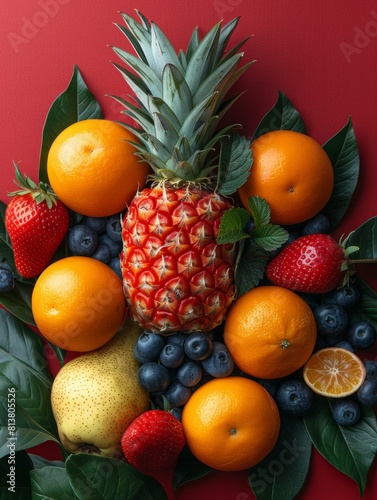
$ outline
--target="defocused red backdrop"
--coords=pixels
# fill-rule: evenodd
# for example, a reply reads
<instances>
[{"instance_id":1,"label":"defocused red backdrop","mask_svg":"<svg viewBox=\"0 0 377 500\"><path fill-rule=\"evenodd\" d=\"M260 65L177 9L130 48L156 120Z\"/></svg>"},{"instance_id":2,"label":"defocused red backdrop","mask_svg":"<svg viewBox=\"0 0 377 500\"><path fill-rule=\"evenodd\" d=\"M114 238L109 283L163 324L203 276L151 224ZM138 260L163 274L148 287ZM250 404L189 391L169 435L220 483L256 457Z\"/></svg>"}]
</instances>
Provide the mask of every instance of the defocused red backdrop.
<instances>
[{"instance_id":1,"label":"defocused red backdrop","mask_svg":"<svg viewBox=\"0 0 377 500\"><path fill-rule=\"evenodd\" d=\"M120 0L105 2L98 0L1 0L0 11L1 40L0 53L2 68L0 103L2 125L0 155L2 177L0 195L2 201L7 202L7 192L14 189L13 160L19 163L21 171L35 179L38 171L41 135L45 117L52 102L67 86L72 74L74 63L78 66L87 85L99 101L106 119L119 119L120 107L106 95L111 94L126 97L129 91L120 75L110 64L110 60L116 60L110 45L127 47L126 40L114 24L121 21L118 10L133 14L135 8L157 23L173 41L177 49L186 47L192 29L198 24L202 33L221 19L225 21L240 16L239 25L233 38L234 44L249 35L253 35L244 47L246 61L256 59L255 63L237 84L237 90L248 90L233 108L231 119L243 125L244 133L250 136L264 114L274 104L279 89L288 96L301 114L306 124L308 134L323 143L343 127L351 115L360 150L361 172L358 189L348 215L337 231L338 235L349 232L377 213L375 190L377 179L375 140L377 136L377 94L375 90L377 43L377 6L374 0L335 0L331 2L312 2L299 0L259 2L255 0L213 0L209 2L170 0L136 0L132 3ZM329 500L335 498L353 500L359 498L356 484L326 463L318 454L314 453L310 476L299 498ZM247 500L253 498L245 473L215 473L183 488L173 497L180 500L209 498ZM359 267L359 273L377 289L377 267ZM374 466L364 498L368 500L376 497L377 490L377 474ZM52 455L56 450L45 446L42 452Z\"/></svg>"}]
</instances>

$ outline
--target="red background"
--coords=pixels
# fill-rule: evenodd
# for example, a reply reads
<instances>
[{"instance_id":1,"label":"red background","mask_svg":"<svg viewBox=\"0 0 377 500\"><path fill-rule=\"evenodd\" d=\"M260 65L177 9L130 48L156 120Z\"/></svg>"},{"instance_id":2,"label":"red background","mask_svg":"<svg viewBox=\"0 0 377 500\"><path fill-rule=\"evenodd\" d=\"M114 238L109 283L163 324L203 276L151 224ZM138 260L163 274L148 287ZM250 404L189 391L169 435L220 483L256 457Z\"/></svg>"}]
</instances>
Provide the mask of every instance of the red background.
<instances>
[{"instance_id":1,"label":"red background","mask_svg":"<svg viewBox=\"0 0 377 500\"><path fill-rule=\"evenodd\" d=\"M377 179L375 140L377 136L376 58L377 52L377 6L374 0L335 0L329 2L294 0L270 0L266 2L254 0L189 0L136 0L132 3L119 0L1 0L0 9L1 44L0 55L2 66L0 106L2 124L0 150L1 180L0 199L7 203L6 192L14 189L13 160L19 163L22 172L37 179L42 128L49 108L53 101L67 86L72 74L74 63L78 66L87 85L99 101L106 119L119 119L120 107L105 94L111 94L126 97L129 92L121 76L110 64L110 60L118 60L109 45L129 48L124 37L113 23L122 22L118 10L133 15L135 7L157 23L171 39L177 49L186 47L192 29L198 24L202 34L222 18L225 22L240 15L240 22L232 39L233 45L248 35L254 35L244 46L244 61L257 60L237 84L237 90L249 89L232 110L231 119L243 125L244 133L250 135L266 111L276 102L278 89L285 93L302 115L309 134L323 144L344 126L351 115L360 150L361 170L359 185L349 213L336 234L347 233L377 213L375 190ZM351 500L359 498L356 484L326 463L318 454L314 453L311 469L305 488L299 497L307 500L340 498ZM214 473L207 477L184 487L173 497L180 500L216 498L221 499L247 500L253 498L244 473ZM360 266L358 271L372 286L377 287L377 267ZM373 468L364 499L375 498L377 491L377 474Z\"/></svg>"}]
</instances>

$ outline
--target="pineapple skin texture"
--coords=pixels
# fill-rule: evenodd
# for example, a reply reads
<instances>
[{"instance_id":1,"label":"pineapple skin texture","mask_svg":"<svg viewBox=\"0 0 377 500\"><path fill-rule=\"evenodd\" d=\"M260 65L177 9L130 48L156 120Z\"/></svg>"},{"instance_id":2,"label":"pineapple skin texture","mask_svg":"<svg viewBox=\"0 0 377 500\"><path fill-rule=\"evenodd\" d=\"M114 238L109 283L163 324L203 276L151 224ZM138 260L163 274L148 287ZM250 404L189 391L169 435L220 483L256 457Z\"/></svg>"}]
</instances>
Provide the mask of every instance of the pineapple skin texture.
<instances>
[{"instance_id":1,"label":"pineapple skin texture","mask_svg":"<svg viewBox=\"0 0 377 500\"><path fill-rule=\"evenodd\" d=\"M144 329L156 333L169 334L177 332L209 331L221 324L231 303L235 298L234 269L236 257L236 244L217 244L216 240L222 214L232 206L225 198L214 192L189 185L177 188L165 185L163 182L137 193L130 205L124 219L122 228L123 248L121 256L121 264L124 288L130 316Z\"/></svg>"}]
</instances>

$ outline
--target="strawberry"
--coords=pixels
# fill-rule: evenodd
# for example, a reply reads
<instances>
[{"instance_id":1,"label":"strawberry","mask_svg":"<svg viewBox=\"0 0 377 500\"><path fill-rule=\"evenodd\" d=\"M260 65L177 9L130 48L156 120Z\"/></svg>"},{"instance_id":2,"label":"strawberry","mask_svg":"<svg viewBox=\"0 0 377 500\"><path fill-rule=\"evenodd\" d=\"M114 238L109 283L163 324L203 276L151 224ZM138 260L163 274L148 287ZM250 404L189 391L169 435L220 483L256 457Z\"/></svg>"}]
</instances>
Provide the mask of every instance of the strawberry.
<instances>
[{"instance_id":1,"label":"strawberry","mask_svg":"<svg viewBox=\"0 0 377 500\"><path fill-rule=\"evenodd\" d=\"M344 248L346 241L338 243L330 235L317 233L299 237L284 249L274 258L269 263L266 270L266 276L272 284L280 286L299 292L319 294L328 292L340 285L346 283L352 273L351 263L347 255L359 249L355 247Z\"/></svg>"},{"instance_id":2,"label":"strawberry","mask_svg":"<svg viewBox=\"0 0 377 500\"><path fill-rule=\"evenodd\" d=\"M27 176L23 177L16 164L16 183L21 189L8 194L13 197L5 210L5 226L11 241L16 269L21 276L25 278L37 277L48 265L67 232L69 224L69 214L67 209L51 190L47 184L41 182L38 186Z\"/></svg>"},{"instance_id":3,"label":"strawberry","mask_svg":"<svg viewBox=\"0 0 377 500\"><path fill-rule=\"evenodd\" d=\"M177 459L185 444L185 438L181 422L169 412L161 409L153 409L143 413L136 418L125 431L122 437L121 443L123 452L125 457L130 464L142 472L149 473L160 471L173 466Z\"/></svg>"}]
</instances>

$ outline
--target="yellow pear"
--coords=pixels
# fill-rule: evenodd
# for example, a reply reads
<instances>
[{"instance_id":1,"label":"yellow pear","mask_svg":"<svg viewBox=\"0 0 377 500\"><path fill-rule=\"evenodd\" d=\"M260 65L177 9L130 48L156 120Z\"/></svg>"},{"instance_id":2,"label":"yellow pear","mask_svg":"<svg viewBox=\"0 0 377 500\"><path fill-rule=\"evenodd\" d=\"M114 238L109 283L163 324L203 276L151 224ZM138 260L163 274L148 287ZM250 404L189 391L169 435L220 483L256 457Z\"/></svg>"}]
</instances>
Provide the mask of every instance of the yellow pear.
<instances>
[{"instance_id":1,"label":"yellow pear","mask_svg":"<svg viewBox=\"0 0 377 500\"><path fill-rule=\"evenodd\" d=\"M66 363L57 374L52 385L51 401L61 443L69 453L85 452L94 453L105 456L118 458L122 455L120 439L128 425L140 414L149 409L149 393L140 387L137 381L137 372L140 365L134 357L133 350L138 337L143 330L128 317L123 327L109 342L102 347L82 355Z\"/></svg>"}]
</instances>

